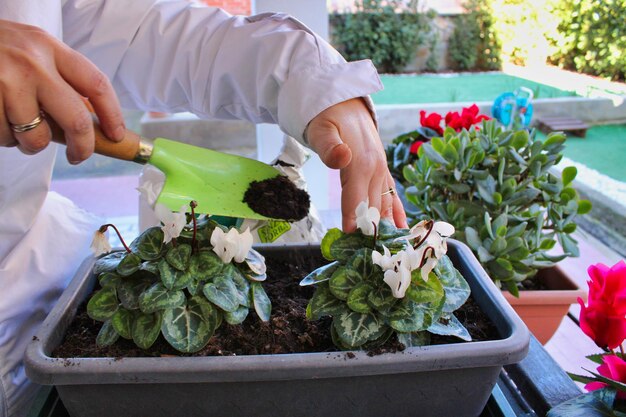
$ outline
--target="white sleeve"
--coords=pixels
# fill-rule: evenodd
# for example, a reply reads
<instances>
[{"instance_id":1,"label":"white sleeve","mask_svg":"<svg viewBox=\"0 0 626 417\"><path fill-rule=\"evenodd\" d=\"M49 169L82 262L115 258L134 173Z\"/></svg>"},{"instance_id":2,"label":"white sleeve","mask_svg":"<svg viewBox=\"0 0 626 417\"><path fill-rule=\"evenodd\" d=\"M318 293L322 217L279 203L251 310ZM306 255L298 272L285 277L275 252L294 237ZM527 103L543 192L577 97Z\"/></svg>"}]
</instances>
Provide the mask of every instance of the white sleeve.
<instances>
[{"instance_id":1,"label":"white sleeve","mask_svg":"<svg viewBox=\"0 0 626 417\"><path fill-rule=\"evenodd\" d=\"M374 67L369 60L348 63L326 42L297 20L286 15L268 13L250 17L232 16L220 9L195 6L184 0L161 1L149 0L67 0L64 5L64 40L89 58L111 78L124 107L166 111L190 111L204 118L243 119L258 123L278 123L284 132L301 141L304 130L309 121L326 108L351 98L366 96L381 89L382 85Z\"/></svg>"}]
</instances>

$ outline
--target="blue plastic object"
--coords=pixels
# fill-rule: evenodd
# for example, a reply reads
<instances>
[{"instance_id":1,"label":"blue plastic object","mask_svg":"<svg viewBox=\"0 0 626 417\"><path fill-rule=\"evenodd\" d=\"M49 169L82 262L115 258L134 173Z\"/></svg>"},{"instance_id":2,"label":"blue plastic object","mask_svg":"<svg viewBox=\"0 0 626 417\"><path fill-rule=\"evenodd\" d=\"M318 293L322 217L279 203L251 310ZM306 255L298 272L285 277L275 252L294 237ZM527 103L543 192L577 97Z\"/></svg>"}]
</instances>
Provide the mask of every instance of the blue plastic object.
<instances>
[{"instance_id":1,"label":"blue plastic object","mask_svg":"<svg viewBox=\"0 0 626 417\"><path fill-rule=\"evenodd\" d=\"M531 101L533 97L532 89L521 87L513 92L506 92L497 97L493 104L492 111L493 117L497 119L500 123L508 128L528 128L532 119L533 109Z\"/></svg>"}]
</instances>

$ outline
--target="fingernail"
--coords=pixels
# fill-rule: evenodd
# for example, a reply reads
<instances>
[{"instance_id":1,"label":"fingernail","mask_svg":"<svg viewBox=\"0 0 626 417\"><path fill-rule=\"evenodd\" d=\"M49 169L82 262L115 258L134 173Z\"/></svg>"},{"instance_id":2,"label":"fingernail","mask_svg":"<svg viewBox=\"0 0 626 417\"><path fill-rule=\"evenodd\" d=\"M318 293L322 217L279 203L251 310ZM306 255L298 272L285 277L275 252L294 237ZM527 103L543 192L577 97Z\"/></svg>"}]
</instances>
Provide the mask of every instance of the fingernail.
<instances>
[{"instance_id":1,"label":"fingernail","mask_svg":"<svg viewBox=\"0 0 626 417\"><path fill-rule=\"evenodd\" d=\"M120 125L116 128L115 129L113 133L113 137L112 138L116 140L120 140L124 139L126 132L125 126L123 125L124 124Z\"/></svg>"},{"instance_id":2,"label":"fingernail","mask_svg":"<svg viewBox=\"0 0 626 417\"><path fill-rule=\"evenodd\" d=\"M72 165L76 165L82 162L81 160L68 160L68 162Z\"/></svg>"}]
</instances>

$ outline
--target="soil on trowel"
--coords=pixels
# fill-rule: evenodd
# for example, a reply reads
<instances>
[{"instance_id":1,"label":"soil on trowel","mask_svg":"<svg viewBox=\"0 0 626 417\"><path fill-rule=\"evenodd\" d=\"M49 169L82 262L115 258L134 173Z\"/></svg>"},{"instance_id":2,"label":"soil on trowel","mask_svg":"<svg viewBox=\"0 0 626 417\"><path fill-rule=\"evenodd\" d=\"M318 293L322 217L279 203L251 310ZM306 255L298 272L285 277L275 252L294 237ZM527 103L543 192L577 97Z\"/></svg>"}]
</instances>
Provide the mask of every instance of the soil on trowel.
<instances>
[{"instance_id":1,"label":"soil on trowel","mask_svg":"<svg viewBox=\"0 0 626 417\"><path fill-rule=\"evenodd\" d=\"M193 354L184 354L175 350L160 336L151 348L147 350L140 349L131 341L121 338L111 346L103 347L96 346L95 341L102 324L89 318L84 303L78 310L76 317L69 328L64 341L53 353L54 357L62 358L83 357L106 357L121 358L125 357L192 356L220 356L298 353L309 352L339 352L332 342L330 334L331 318L326 317L316 321L306 320L306 306L314 291L314 286L301 287L299 283L301 279L314 269L327 263L321 256L312 256L308 252L290 260L266 255L267 273L268 279L263 285L272 302L272 310L269 322L261 322L253 310L241 325L231 325L224 323L219 327L205 348ZM468 330L475 341L486 340L495 340L499 338L494 326L471 298L461 309L454 313ZM402 351L405 347L392 336L384 345L368 350L368 356L376 355L384 353ZM431 344L464 343L456 338L432 335ZM350 359L356 356L351 352L345 352L345 358Z\"/></svg>"},{"instance_id":2,"label":"soil on trowel","mask_svg":"<svg viewBox=\"0 0 626 417\"><path fill-rule=\"evenodd\" d=\"M245 192L243 200L251 209L257 213L273 219L279 219L291 221L297 221L308 215L310 204L310 199L309 195L306 191L299 188L285 176L279 175L262 181L253 181Z\"/></svg>"}]
</instances>

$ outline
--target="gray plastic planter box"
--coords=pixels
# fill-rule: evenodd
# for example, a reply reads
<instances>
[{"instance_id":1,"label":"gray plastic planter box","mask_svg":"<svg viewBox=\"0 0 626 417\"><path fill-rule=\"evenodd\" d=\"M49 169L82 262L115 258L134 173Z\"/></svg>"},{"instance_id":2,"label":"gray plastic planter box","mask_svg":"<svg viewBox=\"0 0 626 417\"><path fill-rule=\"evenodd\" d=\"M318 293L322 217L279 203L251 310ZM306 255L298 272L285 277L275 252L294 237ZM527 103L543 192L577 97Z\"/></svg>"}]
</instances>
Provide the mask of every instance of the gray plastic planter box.
<instances>
[{"instance_id":1,"label":"gray plastic planter box","mask_svg":"<svg viewBox=\"0 0 626 417\"><path fill-rule=\"evenodd\" d=\"M225 417L371 416L376 417L426 416L441 417L478 416L487 402L502 366L520 361L528 352L529 332L501 295L467 247L455 241L449 241L449 255L471 286L473 297L498 328L500 340L409 348L403 352L370 357L364 352L354 352L355 358L348 358L345 352L217 357L143 358L50 358L50 353L61 342L78 306L91 292L96 277L91 273L93 260L85 261L27 349L26 362L28 376L37 383L56 386L61 399L73 417L101 416L138 417L214 416ZM260 246L259 250L267 256L294 257L320 251L317 246Z\"/></svg>"}]
</instances>

